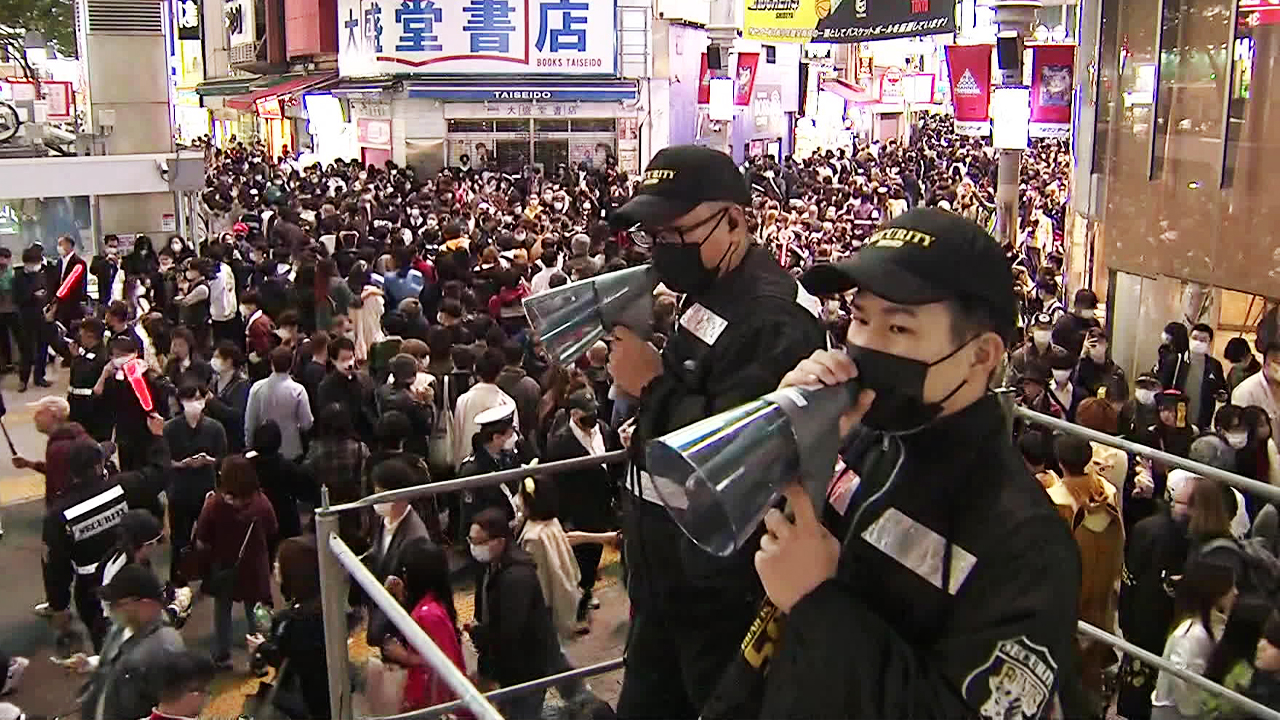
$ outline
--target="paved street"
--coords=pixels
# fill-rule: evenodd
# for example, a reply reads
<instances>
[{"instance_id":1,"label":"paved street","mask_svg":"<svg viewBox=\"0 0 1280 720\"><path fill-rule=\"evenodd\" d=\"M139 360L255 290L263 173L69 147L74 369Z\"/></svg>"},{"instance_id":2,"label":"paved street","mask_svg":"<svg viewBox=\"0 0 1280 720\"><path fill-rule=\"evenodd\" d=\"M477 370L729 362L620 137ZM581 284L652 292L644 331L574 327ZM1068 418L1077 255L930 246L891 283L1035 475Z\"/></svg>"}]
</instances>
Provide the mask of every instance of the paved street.
<instances>
[{"instance_id":1,"label":"paved street","mask_svg":"<svg viewBox=\"0 0 1280 720\"><path fill-rule=\"evenodd\" d=\"M0 544L0 565L11 580L0 599L0 648L9 654L27 656L32 662L19 689L6 699L23 708L29 719L74 716L75 696L83 680L52 664L54 634L45 620L32 614L31 608L42 599L40 526L44 510L42 476L13 468L7 461L0 462L0 512L5 532ZM618 580L616 552L609 551L597 594L603 607L593 615L593 632L566 644L571 661L580 666L619 657L625 644L628 604ZM31 414L24 404L50 392L65 393L65 381L48 390L33 388L25 394L18 394L13 376L4 376L0 386L8 411L4 422L20 452L34 459L43 455L44 439L32 426ZM234 659L239 671L222 676L214 683L214 694L204 718L238 718L244 695L254 693L259 681L244 671L247 661L241 642ZM208 650L212 642L212 603L199 603L183 633L190 646ZM590 680L593 691L611 703L616 702L621 680L620 671ZM472 615L471 590L463 589L457 595L459 614L464 620ZM157 571L167 577L168 552L162 552ZM548 695L548 715L554 715L558 700L553 692ZM233 637L244 638L243 616L233 613L239 619ZM353 657L370 652L358 641L352 644ZM66 374L50 372L51 382Z\"/></svg>"}]
</instances>

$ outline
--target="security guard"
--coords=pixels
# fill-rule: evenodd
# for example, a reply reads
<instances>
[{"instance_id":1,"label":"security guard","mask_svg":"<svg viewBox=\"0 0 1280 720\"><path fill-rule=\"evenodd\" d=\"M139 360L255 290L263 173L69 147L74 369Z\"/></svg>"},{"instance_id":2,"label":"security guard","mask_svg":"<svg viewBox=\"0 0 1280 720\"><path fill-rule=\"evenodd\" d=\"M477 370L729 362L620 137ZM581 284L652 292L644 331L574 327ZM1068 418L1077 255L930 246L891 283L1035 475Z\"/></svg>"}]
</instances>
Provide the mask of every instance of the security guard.
<instances>
[{"instance_id":1,"label":"security guard","mask_svg":"<svg viewBox=\"0 0 1280 720\"><path fill-rule=\"evenodd\" d=\"M52 610L56 629L65 632L70 620L68 609L73 597L73 580L76 611L89 632L95 649L100 649L108 627L96 594L100 575L98 565L113 548L117 535L115 527L129 510L124 490L118 482L107 477L104 467L105 457L98 443L87 438L75 442L68 452L68 461L73 483L50 507L44 520L42 532L47 561L44 568L46 596Z\"/></svg>"},{"instance_id":2,"label":"security guard","mask_svg":"<svg viewBox=\"0 0 1280 720\"><path fill-rule=\"evenodd\" d=\"M113 425L110 414L102 409L100 399L94 395L93 389L110 358L103 344L104 323L96 318L87 318L80 322L78 337L79 350L72 359L69 376L68 401L70 408L69 420L80 424L95 440L102 442L111 439Z\"/></svg>"},{"instance_id":3,"label":"security guard","mask_svg":"<svg viewBox=\"0 0 1280 720\"><path fill-rule=\"evenodd\" d=\"M636 196L613 215L613 227L640 229L632 237L649 249L658 278L668 289L684 295L681 316L662 353L627 329L619 328L611 348L609 368L617 386L640 402L631 448L635 450L628 483L633 494L625 532L632 617L627 666L617 714L623 718L694 718L739 645L763 594L751 566L750 547L728 558L716 558L697 548L668 516L644 466L642 449L647 441L772 391L786 371L826 342L818 303L749 235L744 208L752 203L747 183L728 155L699 146L674 146L658 151L646 170Z\"/></svg>"},{"instance_id":4,"label":"security guard","mask_svg":"<svg viewBox=\"0 0 1280 720\"><path fill-rule=\"evenodd\" d=\"M900 215L848 261L812 268L803 281L810 291L824 296L856 289L846 351L819 351L788 374L782 385L839 384L856 378L861 390L856 404L840 421L847 440L823 508L816 509L797 485L787 491L794 520L772 509L754 562L768 596L785 616L765 634L775 639L758 716L769 718L857 717L868 718L1082 716L1074 642L1081 566L1076 545L1011 442L999 404L987 388L1015 331L1017 312L1011 270L998 244L976 224L939 209L923 208Z\"/></svg>"}]
</instances>

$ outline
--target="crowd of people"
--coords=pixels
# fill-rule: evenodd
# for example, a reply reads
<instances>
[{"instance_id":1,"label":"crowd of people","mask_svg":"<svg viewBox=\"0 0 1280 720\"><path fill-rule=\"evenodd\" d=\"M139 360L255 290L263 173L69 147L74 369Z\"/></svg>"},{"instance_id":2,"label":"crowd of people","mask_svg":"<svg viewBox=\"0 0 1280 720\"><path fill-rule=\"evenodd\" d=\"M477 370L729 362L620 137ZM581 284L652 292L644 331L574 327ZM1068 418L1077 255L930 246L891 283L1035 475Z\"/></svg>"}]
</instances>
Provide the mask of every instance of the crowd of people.
<instances>
[{"instance_id":1,"label":"crowd of people","mask_svg":"<svg viewBox=\"0 0 1280 720\"><path fill-rule=\"evenodd\" d=\"M427 177L411 168L342 162L307 166L236 140L207 152L206 243L106 236L94 257L81 257L76 238L58 238L56 262L37 244L23 250L20 266L0 247L0 328L13 331L17 352L0 332L0 364L19 360L19 390L47 385L47 359L69 365L69 392L34 402L36 428L49 437L44 459L13 458L46 476L45 601L36 610L52 620L70 669L92 674L82 715L97 718L195 715L208 678L232 667L232 610L242 604L250 669L279 668L273 692L260 695L290 717L329 716L314 508L379 492L629 448L633 432L654 437L638 410L656 392L629 359L631 339L597 343L572 365L555 363L524 316L525 297L653 259L664 279L654 301L652 345L659 350L695 328L680 297L707 287L721 263L680 271L615 216L643 182L609 162L528 168L518 176L504 175L481 158ZM1205 479L1020 421L1016 445L1084 551L1079 617L1280 708L1280 616L1270 617L1280 569L1275 508ZM478 678L506 687L570 668L563 643L590 630L603 549L618 542L628 495L621 465L599 465L549 478L374 506L342 517L341 536L461 670L467 640L478 652ZM1275 431L1280 341L1260 343L1261 363L1241 337L1226 344L1225 366L1212 356L1213 328L1170 323L1155 368L1130 382L1112 360L1095 293L1082 288L1064 305L1062 237L1070 160L1065 143L1039 140L1023 159L1021 238L1001 248L1013 276L1020 342L993 375L1030 409L1259 480L1280 484ZM996 154L983 140L956 135L948 117L925 115L906 141L875 142L798 159L752 158L742 167L751 195L740 199L748 238L791 275L854 256L882 229L915 208L936 208L989 228L994 224ZM1100 711L1119 687L1120 714L1128 718L1233 716L1187 684L1094 644L1080 643L1087 702ZM453 695L369 599L352 597L370 646L381 651L369 702L392 713L453 700ZM815 313L829 340L842 346L866 317L849 292L822 293ZM212 658L185 651L181 624L202 596L215 605ZM538 717L544 697L536 692L502 702L508 718ZM475 618L464 624L453 602L457 582L475 583ZM149 568L158 543L169 544L169 577L162 583ZM711 234L738 222L723 211L703 218ZM791 329L777 333L779 345L819 346ZM580 683L560 688L563 695L592 704L590 689ZM9 684L16 683L26 660L12 658ZM648 577L646 595L670 589ZM274 585L286 606L271 608Z\"/></svg>"}]
</instances>

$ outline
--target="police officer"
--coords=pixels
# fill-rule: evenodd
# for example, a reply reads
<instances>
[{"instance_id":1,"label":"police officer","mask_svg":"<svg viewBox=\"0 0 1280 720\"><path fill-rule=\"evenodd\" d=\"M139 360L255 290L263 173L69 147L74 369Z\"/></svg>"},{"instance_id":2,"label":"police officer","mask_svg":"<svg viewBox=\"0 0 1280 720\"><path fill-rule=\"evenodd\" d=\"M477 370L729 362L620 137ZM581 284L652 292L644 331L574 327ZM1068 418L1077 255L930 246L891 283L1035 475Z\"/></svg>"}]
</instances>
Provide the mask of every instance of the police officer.
<instances>
[{"instance_id":1,"label":"police officer","mask_svg":"<svg viewBox=\"0 0 1280 720\"><path fill-rule=\"evenodd\" d=\"M98 443L87 438L75 442L68 452L68 463L72 478L72 486L51 505L43 523L43 539L47 560L44 570L46 595L52 611L56 628L65 632L69 623L68 609L73 597L78 615L88 630L95 649L100 650L108 627L96 594L100 577L98 565L113 548L117 535L115 528L128 510L124 489L113 479L109 479L104 468L105 457Z\"/></svg>"},{"instance_id":2,"label":"police officer","mask_svg":"<svg viewBox=\"0 0 1280 720\"><path fill-rule=\"evenodd\" d=\"M632 495L625 532L633 615L627 666L617 714L623 718L694 718L746 632L762 594L751 565L750 547L728 558L716 558L697 548L669 517L643 464L642 451L646 441L772 391L786 371L826 342L818 303L749 236L744 208L751 204L750 188L728 155L698 146L672 146L659 151L648 166L636 196L613 215L613 227L642 229L632 237L648 246L657 275L666 287L685 296L677 328L661 353L626 328L617 329L608 366L618 388L640 401L631 447L637 449L628 480Z\"/></svg>"},{"instance_id":3,"label":"police officer","mask_svg":"<svg viewBox=\"0 0 1280 720\"><path fill-rule=\"evenodd\" d=\"M96 318L85 318L79 325L79 348L72 360L69 376L68 401L70 408L69 420L80 424L95 440L102 442L111 439L113 425L109 412L104 412L99 398L94 395L93 389L110 358L103 344L104 323Z\"/></svg>"},{"instance_id":4,"label":"police officer","mask_svg":"<svg viewBox=\"0 0 1280 720\"><path fill-rule=\"evenodd\" d=\"M1013 446L996 398L987 389L1017 325L1011 270L998 244L977 225L943 210L923 208L900 215L848 261L813 268L804 279L806 287L822 296L856 289L846 351L820 351L788 373L782 385L837 384L856 378L861 388L855 407L842 418L844 468L834 476L824 507L816 509L797 485L787 492L795 520L771 509L754 563L770 600L785 614L766 676L760 718L866 717L885 718L954 717L1048 717L1061 698L1064 716L1072 717L1079 697L1074 647L1080 562L1075 544Z\"/></svg>"}]
</instances>

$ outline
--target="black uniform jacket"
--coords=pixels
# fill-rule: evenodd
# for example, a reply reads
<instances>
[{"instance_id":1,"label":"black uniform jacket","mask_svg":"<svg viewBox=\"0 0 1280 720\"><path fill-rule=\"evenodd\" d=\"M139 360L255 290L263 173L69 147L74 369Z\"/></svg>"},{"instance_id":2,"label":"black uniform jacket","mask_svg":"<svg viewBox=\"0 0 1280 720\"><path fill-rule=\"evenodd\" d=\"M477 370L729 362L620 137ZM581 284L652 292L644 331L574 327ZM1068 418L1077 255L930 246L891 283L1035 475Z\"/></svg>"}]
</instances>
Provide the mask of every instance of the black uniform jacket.
<instances>
[{"instance_id":1,"label":"black uniform jacket","mask_svg":"<svg viewBox=\"0 0 1280 720\"><path fill-rule=\"evenodd\" d=\"M825 512L827 525L843 543L837 576L819 586L791 609L768 673L761 718L1046 718L1058 701L1060 679L1079 677L1074 656L1080 562L1076 544L1011 444L997 400L991 395L911 436L888 437L869 432L855 435L843 458L861 479L851 483L852 474L833 482Z\"/></svg>"}]
</instances>

